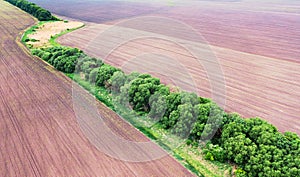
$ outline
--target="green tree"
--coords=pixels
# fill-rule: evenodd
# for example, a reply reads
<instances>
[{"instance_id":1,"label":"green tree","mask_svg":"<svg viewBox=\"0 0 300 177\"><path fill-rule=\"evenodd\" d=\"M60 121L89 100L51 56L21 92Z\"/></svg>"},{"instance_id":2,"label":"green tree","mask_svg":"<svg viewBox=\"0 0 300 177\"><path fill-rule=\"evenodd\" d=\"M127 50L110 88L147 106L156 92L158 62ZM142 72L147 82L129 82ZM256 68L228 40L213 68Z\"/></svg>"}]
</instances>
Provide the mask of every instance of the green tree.
<instances>
[{"instance_id":1,"label":"green tree","mask_svg":"<svg viewBox=\"0 0 300 177\"><path fill-rule=\"evenodd\" d=\"M96 80L96 85L101 86L108 86L108 81L112 76L114 73L115 72L120 70L116 68L106 64L102 65L99 69L99 70Z\"/></svg>"},{"instance_id":2,"label":"green tree","mask_svg":"<svg viewBox=\"0 0 300 177\"><path fill-rule=\"evenodd\" d=\"M166 98L167 108L166 108L164 116L161 122L164 128L167 129L168 129L174 126L174 114L171 118L171 113L178 110L178 107L181 103L181 95L182 94L173 92L166 96ZM177 119L176 120L177 122Z\"/></svg>"},{"instance_id":3,"label":"green tree","mask_svg":"<svg viewBox=\"0 0 300 177\"><path fill-rule=\"evenodd\" d=\"M127 78L125 74L123 73L125 72L120 71L116 71L109 80L109 84L111 85L111 91L114 93L119 93L122 86L125 85L126 80Z\"/></svg>"},{"instance_id":4,"label":"green tree","mask_svg":"<svg viewBox=\"0 0 300 177\"><path fill-rule=\"evenodd\" d=\"M25 0L5 0L8 2L16 6L29 13L37 18L38 18L38 20L42 21L55 20L59 20L53 16L52 15L50 12L40 7L33 3L29 2Z\"/></svg>"},{"instance_id":5,"label":"green tree","mask_svg":"<svg viewBox=\"0 0 300 177\"><path fill-rule=\"evenodd\" d=\"M178 108L180 114L179 118L177 122L172 130L172 132L176 134L181 137L186 138L188 137L190 133L195 122L196 118L193 113L193 105L190 103L184 103L186 104L179 105Z\"/></svg>"},{"instance_id":6,"label":"green tree","mask_svg":"<svg viewBox=\"0 0 300 177\"><path fill-rule=\"evenodd\" d=\"M159 91L157 91L151 96L149 101L150 105L150 109L149 116L150 117L156 120L157 120L161 119L164 115L167 105L166 100L166 96L161 94Z\"/></svg>"},{"instance_id":7,"label":"green tree","mask_svg":"<svg viewBox=\"0 0 300 177\"><path fill-rule=\"evenodd\" d=\"M227 153L227 158L240 165L242 165L249 161L250 157L254 155L256 152L257 147L255 143L253 143L250 139L245 136L245 134L239 134L241 135L234 136L224 140L224 148Z\"/></svg>"},{"instance_id":8,"label":"green tree","mask_svg":"<svg viewBox=\"0 0 300 177\"><path fill-rule=\"evenodd\" d=\"M128 93L129 95L129 99L130 103L133 107L134 110L139 111L143 111L148 112L150 111L150 107L149 100L150 96L155 93L158 89L160 84L160 80L156 78L149 77L149 75L143 74L137 78L131 81L130 84L130 88Z\"/></svg>"},{"instance_id":9,"label":"green tree","mask_svg":"<svg viewBox=\"0 0 300 177\"><path fill-rule=\"evenodd\" d=\"M92 70L89 75L89 82L93 84L97 81L96 80L98 74L99 68L96 68L92 69Z\"/></svg>"},{"instance_id":10,"label":"green tree","mask_svg":"<svg viewBox=\"0 0 300 177\"><path fill-rule=\"evenodd\" d=\"M44 52L41 58L45 61L48 61L52 56L53 55L49 52Z\"/></svg>"}]
</instances>

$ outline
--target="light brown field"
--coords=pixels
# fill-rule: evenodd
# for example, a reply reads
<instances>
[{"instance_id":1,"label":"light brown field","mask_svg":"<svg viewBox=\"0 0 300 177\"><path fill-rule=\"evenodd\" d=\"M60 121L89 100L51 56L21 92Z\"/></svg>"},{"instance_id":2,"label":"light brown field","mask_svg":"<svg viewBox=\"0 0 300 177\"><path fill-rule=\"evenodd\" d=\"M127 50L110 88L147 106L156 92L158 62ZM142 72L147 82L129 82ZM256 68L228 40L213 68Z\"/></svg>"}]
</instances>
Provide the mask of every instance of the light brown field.
<instances>
[{"instance_id":1,"label":"light brown field","mask_svg":"<svg viewBox=\"0 0 300 177\"><path fill-rule=\"evenodd\" d=\"M54 22L46 23L40 26L39 27L34 33L28 35L28 38L38 40L34 42L30 41L26 43L29 44L30 44L34 47L32 48L45 47L50 46L49 41L51 37L61 33L61 32L75 28L76 28L80 27L84 25L82 22L70 21L66 22L62 21L56 21Z\"/></svg>"},{"instance_id":2,"label":"light brown field","mask_svg":"<svg viewBox=\"0 0 300 177\"><path fill-rule=\"evenodd\" d=\"M121 161L111 157L98 150L86 137L81 130L74 113L72 93L72 81L42 61L29 55L19 42L15 42L15 38L19 35L20 31L35 23L30 16L5 2L0 0L0 45L0 139L0 176L114 176L193 176L186 169L170 156L166 156L160 159L141 163L133 163ZM120 118L119 116L99 102L95 102L105 123L117 134L125 139L133 141L150 141L146 137ZM88 109L83 111L85 113L80 120L93 135L100 133L90 127L91 120L96 118ZM93 102L93 97L77 85L76 89L83 99L84 103ZM147 155L147 151L140 149L140 151L135 151L133 155L137 155L142 154ZM127 149L119 147L121 153L126 153ZM110 146L115 147L117 142L111 142ZM95 124L93 128L102 128ZM161 149L155 145L154 148Z\"/></svg>"}]
</instances>

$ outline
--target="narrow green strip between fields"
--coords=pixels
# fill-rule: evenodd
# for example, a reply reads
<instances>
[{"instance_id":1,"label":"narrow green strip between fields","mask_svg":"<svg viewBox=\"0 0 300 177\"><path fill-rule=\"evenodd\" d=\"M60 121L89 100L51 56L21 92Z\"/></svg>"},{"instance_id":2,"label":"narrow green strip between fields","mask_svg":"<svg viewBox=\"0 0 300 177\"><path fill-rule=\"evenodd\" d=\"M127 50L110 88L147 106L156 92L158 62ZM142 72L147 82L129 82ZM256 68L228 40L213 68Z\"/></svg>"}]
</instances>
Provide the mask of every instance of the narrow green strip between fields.
<instances>
[{"instance_id":1,"label":"narrow green strip between fields","mask_svg":"<svg viewBox=\"0 0 300 177\"><path fill-rule=\"evenodd\" d=\"M123 106L114 102L112 97L105 87L101 87L90 84L88 81L81 79L79 75L72 73L63 73L77 83L90 93L96 97L96 99L103 103L108 107L123 117L127 121L149 138L160 146L169 153L176 159L186 168L198 176L209 176L213 177L222 176L221 174L225 171L229 171L231 168L231 166L226 164L216 165L214 166L221 169L218 170L218 175L210 170L204 165L199 161L195 160L192 156L187 153L190 153L182 148L186 149L187 145L184 144L174 149L170 147L170 142L166 142L159 139L162 137L161 131L172 136L171 133L169 133L161 127L159 125L153 126L150 128L144 125L145 122L152 121L146 116L140 116L136 115L132 116L130 110L128 110ZM50 23L55 21L43 21L33 26L26 31L23 36L21 41L28 49L32 48L25 43L29 41L32 41L32 39L28 38L28 35L34 33L41 26L46 23ZM49 43L54 47L65 47L60 44L56 42L57 38L63 35L83 27L84 25L77 28L71 29L66 30L50 38ZM198 156L202 156L202 154L198 154ZM211 162L206 161L207 164ZM139 120L145 120L143 121L137 121Z\"/></svg>"}]
</instances>

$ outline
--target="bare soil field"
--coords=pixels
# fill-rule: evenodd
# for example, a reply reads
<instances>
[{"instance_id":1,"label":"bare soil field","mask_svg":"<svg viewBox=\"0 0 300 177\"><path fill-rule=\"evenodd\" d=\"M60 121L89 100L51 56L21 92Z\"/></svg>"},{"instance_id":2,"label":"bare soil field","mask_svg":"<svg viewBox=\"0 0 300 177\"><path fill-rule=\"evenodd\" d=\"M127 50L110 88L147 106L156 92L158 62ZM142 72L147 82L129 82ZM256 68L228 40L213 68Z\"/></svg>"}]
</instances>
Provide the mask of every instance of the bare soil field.
<instances>
[{"instance_id":1,"label":"bare soil field","mask_svg":"<svg viewBox=\"0 0 300 177\"><path fill-rule=\"evenodd\" d=\"M96 0L90 0L86 1L76 0L33 0L30 2L34 2L58 15L70 17L75 19L79 19L85 21L93 22L97 22L101 23L115 20L124 19L131 17L139 16L154 13L158 11L161 8L161 4L149 4L149 3L134 1L136 2L124 1L118 1Z\"/></svg>"},{"instance_id":2,"label":"bare soil field","mask_svg":"<svg viewBox=\"0 0 300 177\"><path fill-rule=\"evenodd\" d=\"M159 15L184 22L197 30L212 45L249 53L259 55L275 58L300 62L300 12L296 13L285 13L270 11L258 11L249 9L246 3L245 5L238 7L227 5L228 6L213 7L196 5L191 8L183 6L164 11L158 14ZM252 6L258 6L256 3Z\"/></svg>"},{"instance_id":3,"label":"bare soil field","mask_svg":"<svg viewBox=\"0 0 300 177\"><path fill-rule=\"evenodd\" d=\"M122 20L146 15L153 16L165 17L178 20L191 26L196 30L212 45L269 57L288 60L299 61L300 51L300 2L293 0L260 1L252 0L246 0L242 1L236 0L220 0L210 1L206 0L198 1L189 0L185 1L171 1L167 0L163 1L153 1L145 3L147 1L123 2L109 2L105 0L87 1L83 2L79 1L71 1L65 0L61 1L55 0L32 0L59 15L65 16L90 22L112 24ZM144 30L142 24L139 29ZM70 7L66 11L65 6Z\"/></svg>"},{"instance_id":4,"label":"bare soil field","mask_svg":"<svg viewBox=\"0 0 300 177\"><path fill-rule=\"evenodd\" d=\"M5 2L0 0L0 29L0 84L0 135L1 139L0 144L0 176L193 176L187 170L170 156L166 156L160 159L141 163L125 162L111 157L100 151L90 143L81 130L75 116L73 105L72 90L72 82L61 73L57 71L42 61L27 54L23 47L15 40L19 33L27 27L34 24L34 20L30 16ZM133 141L150 141L147 138L119 117L112 111L98 102L95 102L104 121L112 131L125 139ZM87 108L80 120L93 135L98 133L93 131L98 125L93 125L94 129L90 127L91 119L96 119ZM78 92L84 99L86 103L93 102L93 97L81 88L77 88ZM142 150L136 151L134 155L143 154L147 155L147 151ZM126 154L127 149L118 148ZM109 146L115 146L114 142Z\"/></svg>"}]
</instances>

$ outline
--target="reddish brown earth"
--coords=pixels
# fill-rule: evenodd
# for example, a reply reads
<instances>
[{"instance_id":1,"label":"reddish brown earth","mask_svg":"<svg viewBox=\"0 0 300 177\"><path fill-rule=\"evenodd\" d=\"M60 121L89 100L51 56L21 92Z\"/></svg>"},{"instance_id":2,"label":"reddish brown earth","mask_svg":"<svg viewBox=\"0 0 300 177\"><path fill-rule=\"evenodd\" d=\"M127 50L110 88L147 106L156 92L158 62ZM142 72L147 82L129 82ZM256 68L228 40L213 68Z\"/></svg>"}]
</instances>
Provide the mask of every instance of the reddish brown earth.
<instances>
[{"instance_id":1,"label":"reddish brown earth","mask_svg":"<svg viewBox=\"0 0 300 177\"><path fill-rule=\"evenodd\" d=\"M14 7L3 1L0 1L0 29L0 40L1 44L0 49L0 117L1 121L0 126L0 135L1 139L0 144L0 176L191 176L190 173L170 156L166 156L160 159L147 162L135 163L125 162L111 157L98 150L90 143L81 130L75 117L72 95L72 82L62 74L37 58L32 58L22 47L15 39L21 30L23 30L34 23L33 19L28 15ZM120 118L112 111L98 102L95 102L103 119L112 130L114 132L125 139L135 141L149 141L146 137ZM81 117L81 122L86 124L85 128L91 132L97 134L89 125L91 119L96 118L87 110L85 110L85 115ZM86 103L93 101L93 98L81 88L76 89ZM148 155L146 151L141 149L140 151L136 151L133 155L144 154ZM119 148L126 153L127 149ZM113 141L111 146L114 146Z\"/></svg>"},{"instance_id":2,"label":"reddish brown earth","mask_svg":"<svg viewBox=\"0 0 300 177\"><path fill-rule=\"evenodd\" d=\"M32 0L35 2L60 15L95 23L113 23L121 20L148 15L153 16L165 17L178 20L195 28L210 44L222 47L259 55L288 60L299 61L300 51L300 2L293 0L281 0L267 1L245 0L241 1L237 0L218 0L210 1L206 0L198 1L193 0L179 1L173 0L147 2L142 0L133 2L109 1L105 0L87 1L83 2L78 0L71 1L65 0ZM138 29L144 29L142 24ZM66 5L70 8L65 9ZM182 33L180 37L185 36Z\"/></svg>"},{"instance_id":3,"label":"reddish brown earth","mask_svg":"<svg viewBox=\"0 0 300 177\"><path fill-rule=\"evenodd\" d=\"M150 14L156 12L162 8L160 4L151 4L145 1L144 2L132 1L118 1L96 0L89 0L85 1L79 0L32 0L30 1L36 3L39 5L48 9L52 12L58 15L70 17L75 19L79 19L84 21L95 22L108 22L113 20L124 19L129 18L127 17L132 17Z\"/></svg>"},{"instance_id":4,"label":"reddish brown earth","mask_svg":"<svg viewBox=\"0 0 300 177\"><path fill-rule=\"evenodd\" d=\"M237 9L229 5L217 7L204 7L195 5L194 8L185 7L180 7L164 11L159 14L160 15L184 22L196 29L212 45L249 53L275 58L300 62L300 5L298 13L282 13L271 11L252 11L245 5Z\"/></svg>"},{"instance_id":5,"label":"reddish brown earth","mask_svg":"<svg viewBox=\"0 0 300 177\"><path fill-rule=\"evenodd\" d=\"M202 34L210 45L212 51L198 43L194 46L200 45L198 49L203 49L204 53L202 60L208 60L204 54L214 52L223 70L223 76L216 76L216 83L224 76L226 84L226 110L239 113L246 117L252 117L259 116L277 126L280 131L292 131L300 134L300 126L299 119L300 111L299 107L300 99L300 66L299 62L300 50L300 25L299 4L280 6L280 3L260 7L254 4L243 4L231 5L223 3L214 6L208 2L204 2L205 6L192 6L179 5L172 8L165 9L153 14L157 16L168 17L179 20L193 27ZM193 43L192 40L184 41L193 38L179 28L168 28L168 24L161 24L157 23L151 28L148 21L142 20L137 26L126 26L132 29L122 28L115 33L106 36L105 40L100 40L96 37L111 26L96 24L90 24L86 27L64 36L59 39L63 44L81 48L91 55L104 58L106 62L122 68L128 72L133 71L149 72L156 76L161 77L168 83L175 83L187 90L194 90L192 84L188 80L188 76L175 64L178 60L196 81L198 95L210 97L211 93L210 82L204 67L197 64L194 58L181 48L167 41L174 41L174 37L184 43ZM121 39L137 33L153 35L147 32L156 32L158 27L167 40L146 39L127 42L119 47L107 58L103 52L109 49ZM175 60L174 62L159 57L145 56L140 59L134 58L147 53L156 53L167 56ZM170 77L162 76L162 72Z\"/></svg>"}]
</instances>

